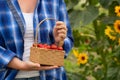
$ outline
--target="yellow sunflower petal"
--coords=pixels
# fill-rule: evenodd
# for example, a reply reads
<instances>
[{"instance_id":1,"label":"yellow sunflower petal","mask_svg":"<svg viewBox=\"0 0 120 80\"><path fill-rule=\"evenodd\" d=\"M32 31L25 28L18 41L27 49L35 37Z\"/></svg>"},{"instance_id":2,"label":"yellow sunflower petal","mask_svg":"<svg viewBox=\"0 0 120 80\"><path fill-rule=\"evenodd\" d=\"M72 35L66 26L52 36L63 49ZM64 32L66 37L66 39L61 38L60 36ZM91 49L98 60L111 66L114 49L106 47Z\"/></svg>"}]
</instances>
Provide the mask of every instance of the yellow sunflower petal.
<instances>
[{"instance_id":1,"label":"yellow sunflower petal","mask_svg":"<svg viewBox=\"0 0 120 80\"><path fill-rule=\"evenodd\" d=\"M120 45L120 37L118 40L118 44Z\"/></svg>"},{"instance_id":2,"label":"yellow sunflower petal","mask_svg":"<svg viewBox=\"0 0 120 80\"><path fill-rule=\"evenodd\" d=\"M120 33L120 20L116 20L114 23L114 28L117 33Z\"/></svg>"},{"instance_id":3,"label":"yellow sunflower petal","mask_svg":"<svg viewBox=\"0 0 120 80\"><path fill-rule=\"evenodd\" d=\"M115 13L118 14L116 15L120 17L120 6L116 6L115 9Z\"/></svg>"},{"instance_id":4,"label":"yellow sunflower petal","mask_svg":"<svg viewBox=\"0 0 120 80\"><path fill-rule=\"evenodd\" d=\"M110 29L111 29L108 25L107 28L105 30L105 35L109 35L110 33Z\"/></svg>"},{"instance_id":5,"label":"yellow sunflower petal","mask_svg":"<svg viewBox=\"0 0 120 80\"><path fill-rule=\"evenodd\" d=\"M107 28L105 30L105 35L110 35L111 32L115 32L109 27L111 26L107 26Z\"/></svg>"},{"instance_id":6,"label":"yellow sunflower petal","mask_svg":"<svg viewBox=\"0 0 120 80\"><path fill-rule=\"evenodd\" d=\"M73 53L75 57L78 57L79 55L78 51L74 49L73 48Z\"/></svg>"},{"instance_id":7,"label":"yellow sunflower petal","mask_svg":"<svg viewBox=\"0 0 120 80\"><path fill-rule=\"evenodd\" d=\"M116 15L120 17L120 13L116 13L118 14Z\"/></svg>"},{"instance_id":8,"label":"yellow sunflower petal","mask_svg":"<svg viewBox=\"0 0 120 80\"><path fill-rule=\"evenodd\" d=\"M117 38L111 34L111 33L115 34L114 30L111 29L110 26L107 26L106 30L105 28L105 35L107 35L111 40L115 40Z\"/></svg>"}]
</instances>

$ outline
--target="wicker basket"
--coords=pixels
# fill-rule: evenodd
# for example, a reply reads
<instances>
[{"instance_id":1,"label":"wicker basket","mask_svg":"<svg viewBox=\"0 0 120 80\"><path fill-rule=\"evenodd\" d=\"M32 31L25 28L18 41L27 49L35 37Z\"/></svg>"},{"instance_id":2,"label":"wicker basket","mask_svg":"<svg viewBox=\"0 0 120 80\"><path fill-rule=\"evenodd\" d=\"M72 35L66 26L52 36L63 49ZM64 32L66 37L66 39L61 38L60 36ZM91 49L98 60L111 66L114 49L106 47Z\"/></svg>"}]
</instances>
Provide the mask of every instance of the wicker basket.
<instances>
[{"instance_id":1,"label":"wicker basket","mask_svg":"<svg viewBox=\"0 0 120 80\"><path fill-rule=\"evenodd\" d=\"M35 46L32 46L30 49L30 61L41 64L42 65L50 65L63 66L64 64L64 57L65 51L61 50L50 49L42 48L37 47L38 43L38 31L39 27L44 21L49 20L55 20L52 18L47 18L43 20L37 25L36 30L35 42L34 43Z\"/></svg>"}]
</instances>

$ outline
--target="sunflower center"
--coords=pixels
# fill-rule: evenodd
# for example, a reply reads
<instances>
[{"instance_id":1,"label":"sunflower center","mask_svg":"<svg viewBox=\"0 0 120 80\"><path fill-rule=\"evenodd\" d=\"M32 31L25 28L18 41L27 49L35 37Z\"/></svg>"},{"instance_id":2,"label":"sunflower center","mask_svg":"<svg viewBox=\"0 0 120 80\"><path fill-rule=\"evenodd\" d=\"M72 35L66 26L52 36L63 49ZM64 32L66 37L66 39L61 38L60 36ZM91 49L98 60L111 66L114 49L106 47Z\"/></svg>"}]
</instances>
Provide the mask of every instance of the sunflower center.
<instances>
[{"instance_id":1,"label":"sunflower center","mask_svg":"<svg viewBox=\"0 0 120 80\"><path fill-rule=\"evenodd\" d=\"M120 24L118 24L118 28L120 31Z\"/></svg>"},{"instance_id":2,"label":"sunflower center","mask_svg":"<svg viewBox=\"0 0 120 80\"><path fill-rule=\"evenodd\" d=\"M83 61L84 59L85 61L85 57L81 57Z\"/></svg>"}]
</instances>

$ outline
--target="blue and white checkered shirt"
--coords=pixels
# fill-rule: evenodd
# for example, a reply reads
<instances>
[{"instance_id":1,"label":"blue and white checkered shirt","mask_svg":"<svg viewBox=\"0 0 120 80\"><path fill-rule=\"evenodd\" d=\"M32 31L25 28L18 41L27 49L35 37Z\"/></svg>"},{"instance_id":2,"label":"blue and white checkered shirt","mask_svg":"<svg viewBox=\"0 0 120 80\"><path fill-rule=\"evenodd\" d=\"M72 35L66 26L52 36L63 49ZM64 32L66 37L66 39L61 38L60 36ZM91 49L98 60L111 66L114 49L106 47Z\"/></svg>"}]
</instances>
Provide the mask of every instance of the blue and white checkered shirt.
<instances>
[{"instance_id":1,"label":"blue and white checkered shirt","mask_svg":"<svg viewBox=\"0 0 120 80\"><path fill-rule=\"evenodd\" d=\"M14 80L15 77L18 71L7 67L8 64L15 56L22 60L22 58L24 50L24 40L20 28L13 15L6 1L7 0L0 0L0 80ZM65 22L67 26L68 30L66 39L65 39L63 47L66 53L65 56L66 57L71 49L73 45L73 40L72 33L69 22L65 4L64 1L65 0L38 0L38 4L34 12L33 22L34 30L34 37L36 30L35 29L37 24L42 20L46 18L54 18L57 20ZM54 21L45 21L40 28L39 32L39 36L38 41L42 43L46 43L50 44L54 43L54 39L52 33L53 27L55 23ZM40 71L40 80L66 80L66 74L63 67L59 67L61 68L50 70L44 71ZM11 0L12 2L12 3L17 11L17 12L21 18L21 19L25 26L25 22L22 13L18 4L17 0ZM24 28L25 30L25 27Z\"/></svg>"}]
</instances>

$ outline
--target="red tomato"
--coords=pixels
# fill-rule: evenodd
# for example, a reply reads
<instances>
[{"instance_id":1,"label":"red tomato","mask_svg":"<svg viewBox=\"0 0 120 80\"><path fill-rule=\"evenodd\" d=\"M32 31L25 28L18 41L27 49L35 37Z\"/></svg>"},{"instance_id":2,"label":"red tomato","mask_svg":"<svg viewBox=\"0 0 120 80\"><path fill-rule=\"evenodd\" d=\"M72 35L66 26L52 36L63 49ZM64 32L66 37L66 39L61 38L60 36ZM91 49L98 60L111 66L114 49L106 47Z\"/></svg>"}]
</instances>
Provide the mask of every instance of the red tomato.
<instances>
[{"instance_id":1,"label":"red tomato","mask_svg":"<svg viewBox=\"0 0 120 80\"><path fill-rule=\"evenodd\" d=\"M53 44L49 47L52 49L57 49L57 46L54 44Z\"/></svg>"},{"instance_id":2,"label":"red tomato","mask_svg":"<svg viewBox=\"0 0 120 80\"><path fill-rule=\"evenodd\" d=\"M47 45L47 49L50 49L51 48L50 45Z\"/></svg>"},{"instance_id":3,"label":"red tomato","mask_svg":"<svg viewBox=\"0 0 120 80\"><path fill-rule=\"evenodd\" d=\"M43 47L46 48L47 48L48 44L43 44Z\"/></svg>"},{"instance_id":4,"label":"red tomato","mask_svg":"<svg viewBox=\"0 0 120 80\"><path fill-rule=\"evenodd\" d=\"M41 44L38 44L39 49L40 48L44 48L44 45L40 43Z\"/></svg>"},{"instance_id":5,"label":"red tomato","mask_svg":"<svg viewBox=\"0 0 120 80\"><path fill-rule=\"evenodd\" d=\"M63 48L62 47L58 47L58 50L63 50Z\"/></svg>"}]
</instances>

